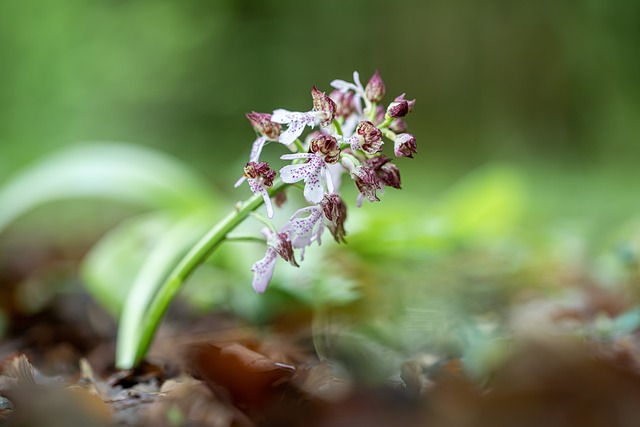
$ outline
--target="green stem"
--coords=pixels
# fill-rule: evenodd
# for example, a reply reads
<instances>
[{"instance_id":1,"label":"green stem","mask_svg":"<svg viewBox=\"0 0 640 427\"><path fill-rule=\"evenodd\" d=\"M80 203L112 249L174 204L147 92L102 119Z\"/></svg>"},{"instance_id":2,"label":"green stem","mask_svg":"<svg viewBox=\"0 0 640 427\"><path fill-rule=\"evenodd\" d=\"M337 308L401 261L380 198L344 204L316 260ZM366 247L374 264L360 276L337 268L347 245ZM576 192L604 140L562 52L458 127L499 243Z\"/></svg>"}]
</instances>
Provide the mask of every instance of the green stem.
<instances>
[{"instance_id":1,"label":"green stem","mask_svg":"<svg viewBox=\"0 0 640 427\"><path fill-rule=\"evenodd\" d=\"M132 359L130 355L118 355L117 362L120 368L127 369L137 365L145 356L150 346L158 326L169 305L178 294L189 275L210 256L213 251L224 241L228 233L234 229L256 209L264 203L262 195L254 195L227 216L202 237L190 251L186 254L161 285L148 307L141 329L138 344ZM269 195L274 196L289 185L278 179L269 191Z\"/></svg>"}]
</instances>

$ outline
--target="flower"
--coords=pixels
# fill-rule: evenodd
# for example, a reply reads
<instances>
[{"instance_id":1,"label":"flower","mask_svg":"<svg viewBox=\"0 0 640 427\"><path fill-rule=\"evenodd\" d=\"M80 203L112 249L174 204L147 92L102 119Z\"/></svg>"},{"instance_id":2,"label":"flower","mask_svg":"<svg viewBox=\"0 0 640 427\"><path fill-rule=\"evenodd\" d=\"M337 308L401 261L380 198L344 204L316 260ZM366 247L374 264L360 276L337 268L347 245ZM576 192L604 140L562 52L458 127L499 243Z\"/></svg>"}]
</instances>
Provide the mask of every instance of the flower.
<instances>
[{"instance_id":1,"label":"flower","mask_svg":"<svg viewBox=\"0 0 640 427\"><path fill-rule=\"evenodd\" d=\"M397 119L392 120L390 124L389 125L389 129L397 134L405 132L407 129L407 125L405 121L404 120L400 118L395 118Z\"/></svg>"},{"instance_id":2,"label":"flower","mask_svg":"<svg viewBox=\"0 0 640 427\"><path fill-rule=\"evenodd\" d=\"M396 101L390 103L387 109L386 114L391 117L396 118L400 118L406 116L409 111L408 101L404 100Z\"/></svg>"},{"instance_id":3,"label":"flower","mask_svg":"<svg viewBox=\"0 0 640 427\"><path fill-rule=\"evenodd\" d=\"M326 218L329 222L328 227L334 238L338 243L345 242L344 236L346 235L344 225L347 215L347 209L345 204L341 198L336 194L326 194L320 204Z\"/></svg>"},{"instance_id":4,"label":"flower","mask_svg":"<svg viewBox=\"0 0 640 427\"><path fill-rule=\"evenodd\" d=\"M336 106L336 117L341 117L345 119L351 115L356 111L355 98L355 94L349 91L345 92L336 89L329 94L330 98L335 102Z\"/></svg>"},{"instance_id":5,"label":"flower","mask_svg":"<svg viewBox=\"0 0 640 427\"><path fill-rule=\"evenodd\" d=\"M264 200L267 211L267 216L272 219L273 215L273 209L267 189L272 186L276 173L266 162L262 162L258 163L254 161L250 161L244 168L244 175L236 182L235 187L239 187L245 179L248 181L251 191L255 194L261 194Z\"/></svg>"},{"instance_id":6,"label":"flower","mask_svg":"<svg viewBox=\"0 0 640 427\"><path fill-rule=\"evenodd\" d=\"M368 154L372 155L380 152L383 144L382 133L374 124L369 121L364 121L359 123L356 129L356 133L351 137L344 141L348 142L353 150L361 150Z\"/></svg>"},{"instance_id":7,"label":"flower","mask_svg":"<svg viewBox=\"0 0 640 427\"><path fill-rule=\"evenodd\" d=\"M324 229L324 225L322 221L323 209L317 205L313 205L298 210L293 214L288 222L282 227L282 233L285 233L290 241L293 248L301 249L300 256L304 260L304 249L316 240L320 246L321 242L321 236ZM309 213L308 217L299 218L303 213Z\"/></svg>"},{"instance_id":8,"label":"flower","mask_svg":"<svg viewBox=\"0 0 640 427\"><path fill-rule=\"evenodd\" d=\"M278 109L273 112L271 120L277 123L284 124L288 124L288 128L279 136L279 142L288 145L294 142L302 133L306 126L313 128L317 125L328 126L334 120L336 109L336 103L324 93L319 91L314 85L312 91L313 104L314 106L313 110L308 112L293 112L283 109Z\"/></svg>"},{"instance_id":9,"label":"flower","mask_svg":"<svg viewBox=\"0 0 640 427\"><path fill-rule=\"evenodd\" d=\"M340 151L337 141L333 136L325 134L320 134L311 140L309 146L309 153L302 153L283 155L280 159L299 159L304 158L308 159L308 163L288 165L282 168L280 172L282 180L286 183L294 183L304 179L305 186L303 194L306 200L313 203L318 203L322 200L324 193L323 181L325 181L328 191L331 193L334 189L333 183L327 169L327 164L332 164L338 162Z\"/></svg>"},{"instance_id":10,"label":"flower","mask_svg":"<svg viewBox=\"0 0 640 427\"><path fill-rule=\"evenodd\" d=\"M337 79L333 80L330 85L344 94L348 93L349 91L353 91L353 98L352 102L358 114L362 114L362 106L360 100L364 98L365 94L365 90L359 78L359 74L357 71L353 71L353 77L354 83L350 83L343 80Z\"/></svg>"},{"instance_id":11,"label":"flower","mask_svg":"<svg viewBox=\"0 0 640 427\"><path fill-rule=\"evenodd\" d=\"M394 152L397 157L406 157L413 158L413 154L417 152L416 139L412 134L406 133L403 133L396 135L394 143Z\"/></svg>"},{"instance_id":12,"label":"flower","mask_svg":"<svg viewBox=\"0 0 640 427\"><path fill-rule=\"evenodd\" d=\"M266 289L272 277L276 260L278 255L295 267L300 267L295 259L291 241L286 233L274 233L267 229L262 231L267 239L267 249L264 257L260 260L253 264L251 269L254 274L252 285L254 289L257 293L263 293Z\"/></svg>"},{"instance_id":13,"label":"flower","mask_svg":"<svg viewBox=\"0 0 640 427\"><path fill-rule=\"evenodd\" d=\"M379 155L365 161L366 165L374 171L380 182L380 183L397 189L401 188L400 172L396 165L392 163L390 159L383 155Z\"/></svg>"},{"instance_id":14,"label":"flower","mask_svg":"<svg viewBox=\"0 0 640 427\"><path fill-rule=\"evenodd\" d=\"M267 141L277 141L282 131L280 124L276 123L271 120L272 114L252 112L245 114L252 126L260 135L253 143L249 161L258 162L260 154L264 145L265 145Z\"/></svg>"},{"instance_id":15,"label":"flower","mask_svg":"<svg viewBox=\"0 0 640 427\"><path fill-rule=\"evenodd\" d=\"M349 171L359 191L356 203L356 207L361 207L365 198L371 202L380 201L375 191L382 188L378 178L374 169L366 165L357 165L348 157L343 157L342 162L343 166Z\"/></svg>"},{"instance_id":16,"label":"flower","mask_svg":"<svg viewBox=\"0 0 640 427\"><path fill-rule=\"evenodd\" d=\"M384 97L386 89L384 83L381 78L379 74L379 70L376 70L374 74L370 79L367 84L365 88L365 96L369 101L374 102L379 102Z\"/></svg>"}]
</instances>

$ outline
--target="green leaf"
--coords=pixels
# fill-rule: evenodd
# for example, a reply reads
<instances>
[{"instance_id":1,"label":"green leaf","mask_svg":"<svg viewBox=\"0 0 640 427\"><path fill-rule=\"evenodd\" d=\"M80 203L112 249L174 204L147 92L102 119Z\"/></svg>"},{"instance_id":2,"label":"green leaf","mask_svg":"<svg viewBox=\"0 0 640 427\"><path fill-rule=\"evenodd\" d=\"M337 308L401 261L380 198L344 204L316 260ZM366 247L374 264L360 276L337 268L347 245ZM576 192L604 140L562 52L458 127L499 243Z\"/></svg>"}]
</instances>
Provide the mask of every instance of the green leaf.
<instances>
[{"instance_id":1,"label":"green leaf","mask_svg":"<svg viewBox=\"0 0 640 427\"><path fill-rule=\"evenodd\" d=\"M188 216L169 229L152 251L136 277L126 301L120 320L117 346L116 363L119 368L128 369L139 363L145 355L168 306L178 294L186 280L197 267L201 265L224 240L228 233L241 223L253 211L264 203L262 196L258 193L239 206L205 233L201 230L196 232L202 223ZM272 197L288 185L278 179L268 191ZM192 240L195 235L201 238Z\"/></svg>"},{"instance_id":2,"label":"green leaf","mask_svg":"<svg viewBox=\"0 0 640 427\"><path fill-rule=\"evenodd\" d=\"M187 210L212 204L211 193L201 178L196 175L176 159L147 148L120 143L103 142L101 143L89 143L66 148L21 171L0 188L0 231L25 213L39 206L55 201L77 198L103 198L131 203L148 208L170 208Z\"/></svg>"},{"instance_id":3,"label":"green leaf","mask_svg":"<svg viewBox=\"0 0 640 427\"><path fill-rule=\"evenodd\" d=\"M164 212L154 212L137 216L124 221L101 238L98 243L94 245L82 262L81 271L84 284L96 300L113 315L117 317L121 311L128 293L140 267L161 238L164 232L177 220L175 216Z\"/></svg>"},{"instance_id":4,"label":"green leaf","mask_svg":"<svg viewBox=\"0 0 640 427\"><path fill-rule=\"evenodd\" d=\"M133 355L137 354L141 344L142 325L150 321L154 323L154 332L164 313L159 316L151 317L149 310L153 301L163 289L162 285L169 274L185 255L198 241L210 226L211 220L210 216L201 213L184 216L169 226L159 238L142 262L135 276L128 281L132 286L125 301L120 320L117 347L119 365L133 366L134 362Z\"/></svg>"}]
</instances>

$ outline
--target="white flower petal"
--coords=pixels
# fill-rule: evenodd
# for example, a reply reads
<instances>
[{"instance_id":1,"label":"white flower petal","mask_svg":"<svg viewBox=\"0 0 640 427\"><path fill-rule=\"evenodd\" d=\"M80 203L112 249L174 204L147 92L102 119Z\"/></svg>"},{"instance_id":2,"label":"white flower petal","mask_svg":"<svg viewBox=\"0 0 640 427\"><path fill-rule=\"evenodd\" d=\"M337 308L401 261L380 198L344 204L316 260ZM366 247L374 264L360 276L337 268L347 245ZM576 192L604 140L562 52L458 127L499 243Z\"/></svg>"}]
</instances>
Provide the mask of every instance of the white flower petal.
<instances>
[{"instance_id":1,"label":"white flower petal","mask_svg":"<svg viewBox=\"0 0 640 427\"><path fill-rule=\"evenodd\" d=\"M246 179L246 178L247 177L243 176L234 184L234 188L235 186L236 188L242 184Z\"/></svg>"},{"instance_id":2,"label":"white flower petal","mask_svg":"<svg viewBox=\"0 0 640 427\"><path fill-rule=\"evenodd\" d=\"M319 203L324 196L324 189L321 178L320 173L311 175L305 179L305 186L303 194L306 200L312 203Z\"/></svg>"},{"instance_id":3,"label":"white flower petal","mask_svg":"<svg viewBox=\"0 0 640 427\"><path fill-rule=\"evenodd\" d=\"M260 136L253 143L250 155L250 161L257 162L259 162L259 157L264 146L267 140L265 136Z\"/></svg>"},{"instance_id":4,"label":"white flower petal","mask_svg":"<svg viewBox=\"0 0 640 427\"><path fill-rule=\"evenodd\" d=\"M299 249L310 245L315 240L319 240L319 234L322 231L317 228L322 225L321 219L323 214L322 209L318 206L311 206L299 210L293 215L289 222L285 224L282 230L284 232L289 236L293 247ZM297 218L297 216L308 211L310 215L304 218Z\"/></svg>"},{"instance_id":5,"label":"white flower petal","mask_svg":"<svg viewBox=\"0 0 640 427\"><path fill-rule=\"evenodd\" d=\"M334 79L329 85L333 87L344 93L350 90L357 91L358 89L354 84L338 79Z\"/></svg>"},{"instance_id":6,"label":"white flower petal","mask_svg":"<svg viewBox=\"0 0 640 427\"><path fill-rule=\"evenodd\" d=\"M280 159L285 160L290 160L302 158L311 158L315 156L315 154L311 153L294 153L292 154L286 154L281 156Z\"/></svg>"},{"instance_id":7,"label":"white flower petal","mask_svg":"<svg viewBox=\"0 0 640 427\"><path fill-rule=\"evenodd\" d=\"M274 214L272 203L267 190L263 187L261 191L260 192L262 195L265 205L267 212L267 216L269 219L273 218Z\"/></svg>"},{"instance_id":8,"label":"white flower petal","mask_svg":"<svg viewBox=\"0 0 640 427\"><path fill-rule=\"evenodd\" d=\"M254 290L258 293L263 293L266 289L272 277L277 257L276 251L272 248L268 246L265 257L255 263L254 264L251 269L254 273L254 277L252 283Z\"/></svg>"},{"instance_id":9,"label":"white flower petal","mask_svg":"<svg viewBox=\"0 0 640 427\"><path fill-rule=\"evenodd\" d=\"M283 182L288 183L294 183L306 178L308 174L307 170L310 164L297 164L295 165L288 165L283 167L280 171L280 176Z\"/></svg>"},{"instance_id":10,"label":"white flower petal","mask_svg":"<svg viewBox=\"0 0 640 427\"><path fill-rule=\"evenodd\" d=\"M291 114L297 114L294 112L292 112L288 110L282 109L278 109L274 110L271 117L271 121L276 123L283 124L288 123L290 122L290 118L289 118ZM301 113L296 113L299 114Z\"/></svg>"}]
</instances>

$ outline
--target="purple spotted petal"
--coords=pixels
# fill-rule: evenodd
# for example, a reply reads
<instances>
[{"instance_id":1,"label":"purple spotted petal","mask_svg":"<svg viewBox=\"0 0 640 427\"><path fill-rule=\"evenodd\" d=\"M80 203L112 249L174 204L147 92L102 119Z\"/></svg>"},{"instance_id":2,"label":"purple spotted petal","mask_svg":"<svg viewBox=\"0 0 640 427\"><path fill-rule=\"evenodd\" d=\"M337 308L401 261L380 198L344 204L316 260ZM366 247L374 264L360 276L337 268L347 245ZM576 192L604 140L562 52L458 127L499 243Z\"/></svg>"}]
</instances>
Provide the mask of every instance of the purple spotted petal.
<instances>
[{"instance_id":1,"label":"purple spotted petal","mask_svg":"<svg viewBox=\"0 0 640 427\"><path fill-rule=\"evenodd\" d=\"M274 110L271 120L274 122L282 124L288 124L288 128L279 137L279 142L288 145L294 142L303 132L306 126L315 127L315 119L314 115L310 113L292 112L282 109Z\"/></svg>"},{"instance_id":2,"label":"purple spotted petal","mask_svg":"<svg viewBox=\"0 0 640 427\"><path fill-rule=\"evenodd\" d=\"M274 214L272 205L267 189L262 182L262 179L253 179L249 178L248 180L251 190L254 194L258 194L262 195L267 211L268 218L273 218L273 214Z\"/></svg>"},{"instance_id":3,"label":"purple spotted petal","mask_svg":"<svg viewBox=\"0 0 640 427\"><path fill-rule=\"evenodd\" d=\"M324 187L322 181L322 176L326 174L326 165L323 159L318 156L311 154L296 154L291 155L285 155L280 158L302 158L303 156L309 158L309 162L304 164L288 165L283 167L280 171L280 175L284 183L294 183L304 179L305 184L304 193L305 199L312 203L319 203L322 199L324 195Z\"/></svg>"},{"instance_id":4,"label":"purple spotted petal","mask_svg":"<svg viewBox=\"0 0 640 427\"><path fill-rule=\"evenodd\" d=\"M294 248L303 248L310 245L314 240L320 243L320 239L323 228L322 218L323 212L319 206L310 206L299 210L294 213L289 222L284 225L282 231L288 235ZM310 213L306 218L298 218L298 216L305 213Z\"/></svg>"},{"instance_id":5,"label":"purple spotted petal","mask_svg":"<svg viewBox=\"0 0 640 427\"><path fill-rule=\"evenodd\" d=\"M268 247L265 256L254 264L251 269L254 273L254 277L252 283L254 290L258 293L263 293L266 289L272 277L277 257L277 253L272 247Z\"/></svg>"}]
</instances>

